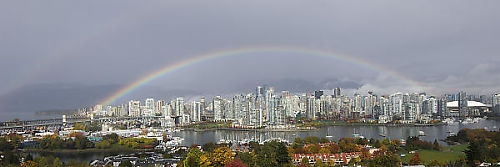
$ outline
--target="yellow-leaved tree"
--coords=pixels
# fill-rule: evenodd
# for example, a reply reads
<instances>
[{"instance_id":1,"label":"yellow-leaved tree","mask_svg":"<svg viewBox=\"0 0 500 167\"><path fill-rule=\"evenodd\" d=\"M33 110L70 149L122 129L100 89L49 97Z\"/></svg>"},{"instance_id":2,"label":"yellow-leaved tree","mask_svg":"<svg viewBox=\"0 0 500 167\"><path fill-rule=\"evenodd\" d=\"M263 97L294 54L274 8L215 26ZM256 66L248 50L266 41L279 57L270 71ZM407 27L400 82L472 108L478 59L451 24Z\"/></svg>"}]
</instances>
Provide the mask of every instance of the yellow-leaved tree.
<instances>
[{"instance_id":1,"label":"yellow-leaved tree","mask_svg":"<svg viewBox=\"0 0 500 167\"><path fill-rule=\"evenodd\" d=\"M201 162L200 163L202 167L222 167L231 162L233 154L231 150L229 148L225 147L218 147L220 148L216 148L212 153L206 153L200 157Z\"/></svg>"}]
</instances>

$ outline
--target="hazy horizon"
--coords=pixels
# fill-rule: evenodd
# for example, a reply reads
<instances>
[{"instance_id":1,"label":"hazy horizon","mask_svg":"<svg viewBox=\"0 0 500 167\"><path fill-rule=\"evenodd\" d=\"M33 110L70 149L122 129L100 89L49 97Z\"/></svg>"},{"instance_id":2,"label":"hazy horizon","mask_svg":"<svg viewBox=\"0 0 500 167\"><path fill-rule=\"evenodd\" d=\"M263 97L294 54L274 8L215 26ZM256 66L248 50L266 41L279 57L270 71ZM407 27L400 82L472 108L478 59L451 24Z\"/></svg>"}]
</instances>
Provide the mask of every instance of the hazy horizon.
<instances>
[{"instance_id":1,"label":"hazy horizon","mask_svg":"<svg viewBox=\"0 0 500 167\"><path fill-rule=\"evenodd\" d=\"M344 58L332 58L294 51L259 51L201 61L161 76L131 92L121 99L138 99L148 97L163 98L251 92L259 85L267 85L296 92L343 87L348 93L373 91L379 94L390 94L396 92L424 92L437 95L462 91L474 94L489 94L500 93L500 46L500 20L499 1L393 1L381 0L365 2L357 1L298 1L294 0L260 1L165 1L145 2L121 0L117 1L62 1L40 2L5 1L0 3L0 85L0 116L5 120L28 115L37 111L56 109L69 109L92 106L131 83L158 70L204 54L245 48L272 47L282 47L325 51L332 55L343 55Z\"/></svg>"}]
</instances>

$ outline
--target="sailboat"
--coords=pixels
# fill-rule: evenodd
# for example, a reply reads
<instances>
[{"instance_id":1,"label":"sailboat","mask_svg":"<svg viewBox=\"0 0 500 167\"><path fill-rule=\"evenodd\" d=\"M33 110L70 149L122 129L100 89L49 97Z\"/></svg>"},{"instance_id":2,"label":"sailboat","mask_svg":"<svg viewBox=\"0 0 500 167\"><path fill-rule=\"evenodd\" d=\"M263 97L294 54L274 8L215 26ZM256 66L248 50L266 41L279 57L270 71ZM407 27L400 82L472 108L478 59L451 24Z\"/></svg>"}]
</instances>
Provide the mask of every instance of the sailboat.
<instances>
[{"instance_id":1,"label":"sailboat","mask_svg":"<svg viewBox=\"0 0 500 167\"><path fill-rule=\"evenodd\" d=\"M385 138L386 136L385 131L385 127L382 127L382 133L379 134L380 136Z\"/></svg>"},{"instance_id":2,"label":"sailboat","mask_svg":"<svg viewBox=\"0 0 500 167\"><path fill-rule=\"evenodd\" d=\"M332 138L334 136L329 135L329 132L327 127L327 133L326 138Z\"/></svg>"},{"instance_id":3,"label":"sailboat","mask_svg":"<svg viewBox=\"0 0 500 167\"><path fill-rule=\"evenodd\" d=\"M354 128L353 138L363 138L365 137L361 135L357 133L356 134L356 130Z\"/></svg>"}]
</instances>

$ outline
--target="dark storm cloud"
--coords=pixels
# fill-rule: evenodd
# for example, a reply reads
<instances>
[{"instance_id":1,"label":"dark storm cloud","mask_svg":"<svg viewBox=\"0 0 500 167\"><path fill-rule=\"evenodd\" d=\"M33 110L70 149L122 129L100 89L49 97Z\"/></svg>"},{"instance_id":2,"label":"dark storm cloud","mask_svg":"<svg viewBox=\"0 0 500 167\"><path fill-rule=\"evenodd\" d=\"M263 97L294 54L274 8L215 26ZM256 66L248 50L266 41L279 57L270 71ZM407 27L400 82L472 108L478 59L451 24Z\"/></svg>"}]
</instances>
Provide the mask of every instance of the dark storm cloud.
<instances>
[{"instance_id":1,"label":"dark storm cloud","mask_svg":"<svg viewBox=\"0 0 500 167\"><path fill-rule=\"evenodd\" d=\"M424 90L441 93L460 89L481 93L492 93L500 91L499 65L500 21L499 1L329 1L302 1L288 0L266 1L123 1L1 1L0 6L0 91L4 100L1 108L9 108L13 101L20 100L25 96L33 97L21 89L40 84L81 83L83 88L99 87L103 85L124 85L157 69L200 53L256 45L263 46L282 45L324 49L342 53L386 67L420 83ZM249 55L242 58L229 58L200 63L158 79L133 93L128 98L143 97L145 93L178 90L185 93L228 92L251 89L248 84L272 83L299 90L331 88L336 85L358 87L360 92L371 90L388 93L415 89L387 74L351 63L302 55L284 59L270 55ZM105 97L109 92L105 86L97 94L88 94L88 99L64 99L64 103L76 105L61 106L56 105L51 110L80 105L92 105L97 97ZM335 82L318 84L330 78L352 83ZM46 95L43 100L57 100L62 97ZM291 83L277 82L298 78Z\"/></svg>"}]
</instances>

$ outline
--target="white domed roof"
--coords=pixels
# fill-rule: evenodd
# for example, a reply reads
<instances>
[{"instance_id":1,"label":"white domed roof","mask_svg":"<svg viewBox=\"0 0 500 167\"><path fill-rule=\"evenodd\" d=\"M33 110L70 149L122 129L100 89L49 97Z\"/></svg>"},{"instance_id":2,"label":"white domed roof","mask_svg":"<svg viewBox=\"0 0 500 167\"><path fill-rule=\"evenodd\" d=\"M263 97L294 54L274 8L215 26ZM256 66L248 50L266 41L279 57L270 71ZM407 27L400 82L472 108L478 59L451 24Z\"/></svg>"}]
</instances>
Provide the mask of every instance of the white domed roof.
<instances>
[{"instance_id":1,"label":"white domed roof","mask_svg":"<svg viewBox=\"0 0 500 167\"><path fill-rule=\"evenodd\" d=\"M486 105L480 102L474 101L467 101L467 106L470 107L487 107ZM451 101L453 102L448 102L447 105L447 107L458 107L458 101Z\"/></svg>"}]
</instances>

